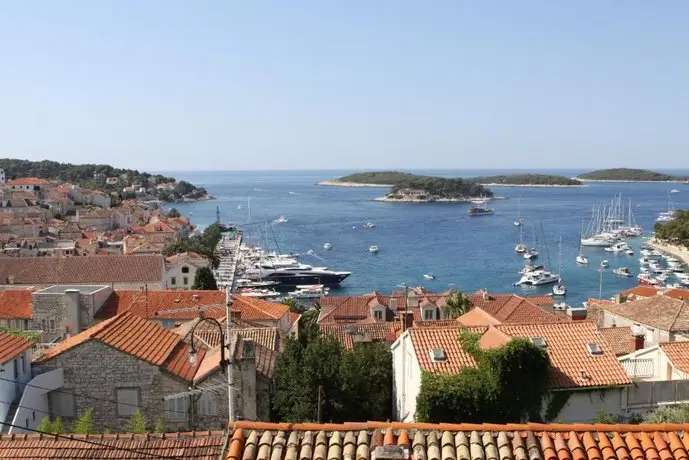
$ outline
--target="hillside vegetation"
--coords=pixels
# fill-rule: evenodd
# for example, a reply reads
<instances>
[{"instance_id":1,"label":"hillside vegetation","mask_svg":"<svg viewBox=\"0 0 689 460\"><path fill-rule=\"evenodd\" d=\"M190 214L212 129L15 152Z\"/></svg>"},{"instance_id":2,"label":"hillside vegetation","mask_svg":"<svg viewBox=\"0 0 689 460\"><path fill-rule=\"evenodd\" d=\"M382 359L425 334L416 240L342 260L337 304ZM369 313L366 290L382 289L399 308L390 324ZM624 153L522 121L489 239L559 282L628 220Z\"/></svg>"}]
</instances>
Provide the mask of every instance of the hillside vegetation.
<instances>
[{"instance_id":1,"label":"hillside vegetation","mask_svg":"<svg viewBox=\"0 0 689 460\"><path fill-rule=\"evenodd\" d=\"M549 185L574 186L583 185L581 181L558 175L534 174L517 174L513 175L488 176L472 178L474 181L485 184L525 185Z\"/></svg>"},{"instance_id":2,"label":"hillside vegetation","mask_svg":"<svg viewBox=\"0 0 689 460\"><path fill-rule=\"evenodd\" d=\"M689 248L689 210L676 210L674 219L668 222L660 223L655 223L655 237L659 240L675 245L683 246Z\"/></svg>"},{"instance_id":3,"label":"hillside vegetation","mask_svg":"<svg viewBox=\"0 0 689 460\"><path fill-rule=\"evenodd\" d=\"M424 176L416 176L398 181L391 189L390 195L396 195L406 189L415 189L425 191L427 195L443 198L477 197L481 196L492 197L493 193L487 188L477 182L460 178L447 178Z\"/></svg>"},{"instance_id":4,"label":"hillside vegetation","mask_svg":"<svg viewBox=\"0 0 689 460\"><path fill-rule=\"evenodd\" d=\"M394 171L380 171L378 172L365 172L348 175L337 179L336 182L382 185L394 185L403 180L412 179L422 177L430 177L428 176L422 176L414 174Z\"/></svg>"},{"instance_id":5,"label":"hillside vegetation","mask_svg":"<svg viewBox=\"0 0 689 460\"><path fill-rule=\"evenodd\" d=\"M611 169L603 169L581 174L576 179L589 180L614 181L677 181L686 180L686 177L676 176L643 169L617 168Z\"/></svg>"},{"instance_id":6,"label":"hillside vegetation","mask_svg":"<svg viewBox=\"0 0 689 460\"><path fill-rule=\"evenodd\" d=\"M45 160L41 161L34 161L4 158L0 160L0 168L4 169L7 180L23 177L36 177L51 180L71 183L92 189L107 192L121 192L123 188L136 184L140 184L145 187L149 186L149 179L154 178L155 184L168 183L175 183L174 187L169 189L156 192L162 201L176 201L184 198L195 199L202 198L207 195L206 190L184 181L177 182L175 178L131 169L116 168L110 165L86 164L78 165ZM119 177L118 184L106 184L106 177Z\"/></svg>"}]
</instances>

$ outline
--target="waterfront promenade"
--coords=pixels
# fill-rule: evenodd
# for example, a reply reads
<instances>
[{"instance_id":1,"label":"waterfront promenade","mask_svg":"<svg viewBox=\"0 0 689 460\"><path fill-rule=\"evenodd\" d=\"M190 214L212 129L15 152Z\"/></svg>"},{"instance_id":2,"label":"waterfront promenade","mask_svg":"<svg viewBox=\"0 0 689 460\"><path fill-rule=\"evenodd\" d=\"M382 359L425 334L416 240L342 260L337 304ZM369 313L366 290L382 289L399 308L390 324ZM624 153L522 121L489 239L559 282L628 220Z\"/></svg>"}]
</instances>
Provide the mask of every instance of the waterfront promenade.
<instances>
[{"instance_id":1,"label":"waterfront promenade","mask_svg":"<svg viewBox=\"0 0 689 460\"><path fill-rule=\"evenodd\" d=\"M649 244L656 249L665 252L669 253L681 259L685 264L689 265L689 249L674 245L666 244L660 242L654 238L649 240Z\"/></svg>"},{"instance_id":2,"label":"waterfront promenade","mask_svg":"<svg viewBox=\"0 0 689 460\"><path fill-rule=\"evenodd\" d=\"M234 283L237 265L239 257L242 235L240 231L232 235L223 235L217 246L219 257L219 264L217 269L212 272L214 276L219 290L230 289L231 292L234 288Z\"/></svg>"}]
</instances>

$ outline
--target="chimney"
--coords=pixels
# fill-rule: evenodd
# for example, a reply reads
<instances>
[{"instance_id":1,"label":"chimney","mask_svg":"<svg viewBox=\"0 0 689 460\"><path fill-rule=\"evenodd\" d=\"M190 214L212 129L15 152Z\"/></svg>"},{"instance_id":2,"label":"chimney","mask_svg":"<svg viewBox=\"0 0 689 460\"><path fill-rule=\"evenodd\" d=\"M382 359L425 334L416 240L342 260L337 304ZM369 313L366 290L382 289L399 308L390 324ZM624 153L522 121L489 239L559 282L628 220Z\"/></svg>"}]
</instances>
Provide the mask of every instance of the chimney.
<instances>
[{"instance_id":1,"label":"chimney","mask_svg":"<svg viewBox=\"0 0 689 460\"><path fill-rule=\"evenodd\" d=\"M625 303L627 299L626 300L626 296L622 293L617 293L614 298L614 302L617 304Z\"/></svg>"},{"instance_id":2,"label":"chimney","mask_svg":"<svg viewBox=\"0 0 689 460\"><path fill-rule=\"evenodd\" d=\"M486 289L482 289L484 290L481 290L482 297L484 301L488 301L490 298L487 290Z\"/></svg>"},{"instance_id":3,"label":"chimney","mask_svg":"<svg viewBox=\"0 0 689 460\"><path fill-rule=\"evenodd\" d=\"M634 351L642 350L645 346L645 336L643 328L639 326L635 325L632 328L633 347Z\"/></svg>"},{"instance_id":4,"label":"chimney","mask_svg":"<svg viewBox=\"0 0 689 460\"><path fill-rule=\"evenodd\" d=\"M399 318L400 324L401 322L402 330L403 332L412 327L413 327L413 323L414 319L413 314L412 312L401 312Z\"/></svg>"},{"instance_id":5,"label":"chimney","mask_svg":"<svg viewBox=\"0 0 689 460\"><path fill-rule=\"evenodd\" d=\"M390 297L389 302L389 309L393 311L393 312L397 310L397 298L393 297Z\"/></svg>"}]
</instances>

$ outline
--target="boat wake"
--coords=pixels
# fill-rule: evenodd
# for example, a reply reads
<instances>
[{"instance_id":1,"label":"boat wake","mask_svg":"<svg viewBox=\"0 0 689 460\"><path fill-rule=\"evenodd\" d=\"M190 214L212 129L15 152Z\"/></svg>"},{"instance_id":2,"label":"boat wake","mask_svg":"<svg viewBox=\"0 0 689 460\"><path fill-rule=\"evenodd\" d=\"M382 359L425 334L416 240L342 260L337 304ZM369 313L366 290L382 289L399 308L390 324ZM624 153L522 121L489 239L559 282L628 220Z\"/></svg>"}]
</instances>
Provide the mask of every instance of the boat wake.
<instances>
[{"instance_id":1,"label":"boat wake","mask_svg":"<svg viewBox=\"0 0 689 460\"><path fill-rule=\"evenodd\" d=\"M310 249L311 250L308 250L306 254L313 257L325 262L325 259L317 254L314 250Z\"/></svg>"}]
</instances>

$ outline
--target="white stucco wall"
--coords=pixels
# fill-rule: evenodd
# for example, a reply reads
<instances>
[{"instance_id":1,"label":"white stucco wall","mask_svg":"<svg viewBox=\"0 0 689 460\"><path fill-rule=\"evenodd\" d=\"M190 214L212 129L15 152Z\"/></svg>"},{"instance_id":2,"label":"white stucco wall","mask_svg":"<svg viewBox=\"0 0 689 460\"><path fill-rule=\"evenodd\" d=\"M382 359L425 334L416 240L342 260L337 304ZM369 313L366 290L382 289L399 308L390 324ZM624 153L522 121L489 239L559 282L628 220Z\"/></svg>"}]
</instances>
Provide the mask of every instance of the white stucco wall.
<instances>
[{"instance_id":1,"label":"white stucco wall","mask_svg":"<svg viewBox=\"0 0 689 460\"><path fill-rule=\"evenodd\" d=\"M400 336L391 347L393 358L393 415L395 419L399 421L410 422L415 420L416 402L420 389L422 372L412 344L408 330Z\"/></svg>"},{"instance_id":2,"label":"white stucco wall","mask_svg":"<svg viewBox=\"0 0 689 460\"><path fill-rule=\"evenodd\" d=\"M6 418L12 415L8 413L10 409L10 405L5 403L11 403L20 399L23 385L27 382L31 380L31 371L32 351L29 349L23 353L8 361L0 367L0 375L4 380L0 380L0 401L4 401L0 406L0 425L4 422L12 422ZM15 380L14 367L15 360L17 363L17 376ZM24 367L23 372L21 363L22 355L24 362Z\"/></svg>"},{"instance_id":3,"label":"white stucco wall","mask_svg":"<svg viewBox=\"0 0 689 460\"><path fill-rule=\"evenodd\" d=\"M622 414L623 410L623 402L626 401L626 388L616 388L603 391L598 390L588 391L576 391L572 392L567 402L553 421L561 423L589 423L593 421L600 410L615 415ZM544 410L547 406L544 403Z\"/></svg>"},{"instance_id":4,"label":"white stucco wall","mask_svg":"<svg viewBox=\"0 0 689 460\"><path fill-rule=\"evenodd\" d=\"M50 410L48 396L50 391L61 388L64 384L64 376L62 367L54 370L41 374L30 380L25 388L19 403L19 407L13 419L13 425L26 427L30 429L36 429L39 425L42 418L49 415ZM30 432L30 431L19 428L11 428L9 434Z\"/></svg>"},{"instance_id":5,"label":"white stucco wall","mask_svg":"<svg viewBox=\"0 0 689 460\"><path fill-rule=\"evenodd\" d=\"M640 350L618 358L622 364L631 363L635 360L652 360L653 375L645 375L634 372L634 368L632 364L627 364L625 367L629 376L636 381L648 382L652 381L683 380L689 377L686 373L676 369L660 346L656 345L651 347Z\"/></svg>"}]
</instances>

